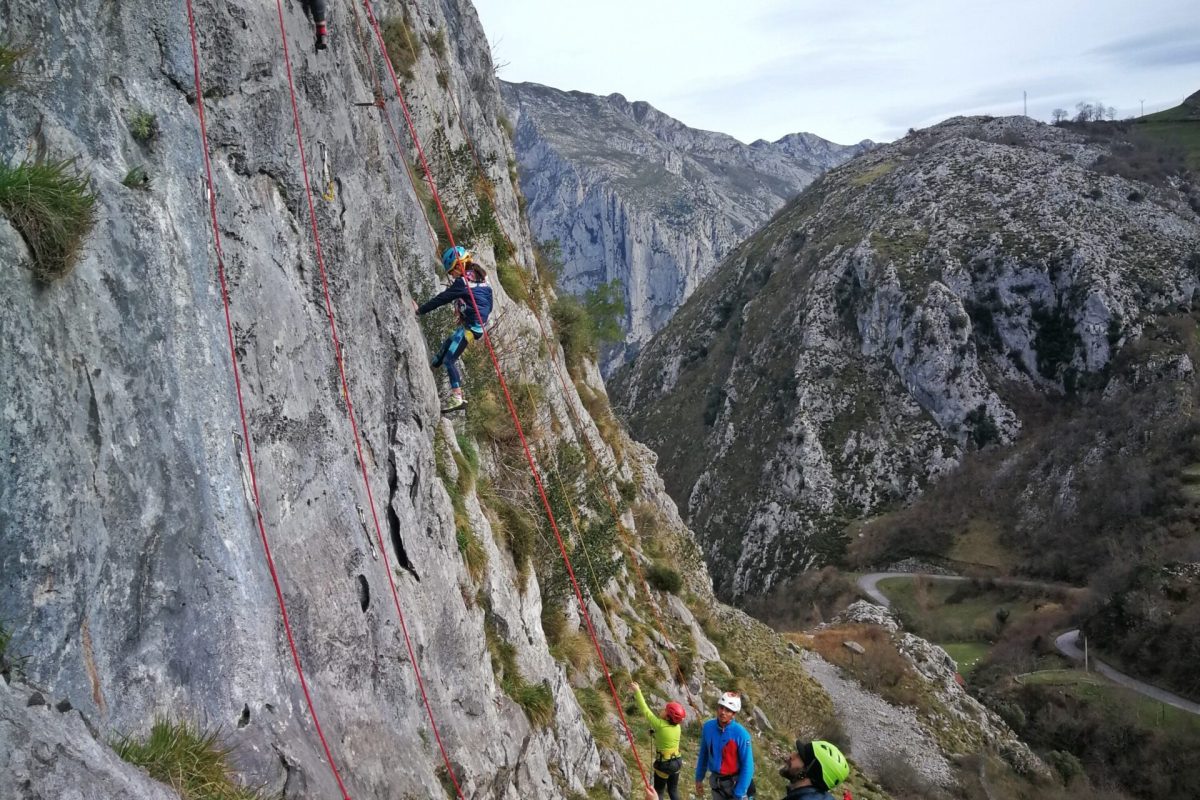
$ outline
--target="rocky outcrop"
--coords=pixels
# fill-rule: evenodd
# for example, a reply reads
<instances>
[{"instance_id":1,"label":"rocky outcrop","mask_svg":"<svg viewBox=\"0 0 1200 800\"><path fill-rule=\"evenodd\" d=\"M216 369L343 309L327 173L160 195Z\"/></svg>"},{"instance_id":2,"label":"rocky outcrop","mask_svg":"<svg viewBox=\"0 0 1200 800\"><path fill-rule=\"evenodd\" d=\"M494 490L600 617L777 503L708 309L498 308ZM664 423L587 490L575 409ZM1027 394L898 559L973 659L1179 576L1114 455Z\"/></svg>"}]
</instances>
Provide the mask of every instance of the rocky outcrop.
<instances>
[{"instance_id":1,"label":"rocky outcrop","mask_svg":"<svg viewBox=\"0 0 1200 800\"><path fill-rule=\"evenodd\" d=\"M0 680L0 741L9 745L0 750L0 795L17 800L60 800L66 798L136 798L148 800L177 800L178 795L150 778L143 771L120 760L108 745L97 740L78 711L59 700L58 709L40 692L31 687Z\"/></svg>"},{"instance_id":2,"label":"rocky outcrop","mask_svg":"<svg viewBox=\"0 0 1200 800\"><path fill-rule=\"evenodd\" d=\"M937 740L941 746L924 745L926 751L916 763L923 767L922 772L935 782L946 784L949 774L943 754L964 755L982 752L999 754L1018 774L1050 777L1048 768L996 713L987 708L964 690L955 662L944 649L903 630L890 609L859 600L835 619L835 624L856 623L879 626L891 633L898 650L908 661L923 682L927 697L919 714L909 709L901 709L919 722L913 727L918 733L908 747ZM826 676L821 683L831 691L836 707L841 699L832 678ZM843 689L841 693L847 702L856 702L856 691ZM870 741L877 743L877 731ZM819 656L807 655L810 662ZM892 708L887 714L895 714L898 710ZM815 669L814 674L820 677L822 672Z\"/></svg>"},{"instance_id":3,"label":"rocky outcrop","mask_svg":"<svg viewBox=\"0 0 1200 800\"><path fill-rule=\"evenodd\" d=\"M759 140L747 146L727 135L690 128L643 102L630 102L618 94L602 97L579 92L566 92L531 83L501 85L516 130L514 141L532 229L537 241L558 241L563 266L559 285L576 295L614 279L624 288L626 344L608 355L610 368L633 354L666 323L706 275L736 246L821 173L866 150L870 141L843 147L808 133L791 134L775 142Z\"/></svg>"},{"instance_id":4,"label":"rocky outcrop","mask_svg":"<svg viewBox=\"0 0 1200 800\"><path fill-rule=\"evenodd\" d=\"M966 450L1013 441L1022 434L1021 398L1038 397L1048 402L1104 385L1115 351L1138 336L1148 316L1191 303L1200 278L1200 224L1184 184L1168 178L1151 185L1132 178L1115 156L1125 145L1021 118L961 118L918 132L829 172L728 258L614 383L614 394L637 435L657 451L668 488L698 536L725 598L761 591L782 577L844 551L847 523L901 503L956 467Z\"/></svg>"}]
</instances>

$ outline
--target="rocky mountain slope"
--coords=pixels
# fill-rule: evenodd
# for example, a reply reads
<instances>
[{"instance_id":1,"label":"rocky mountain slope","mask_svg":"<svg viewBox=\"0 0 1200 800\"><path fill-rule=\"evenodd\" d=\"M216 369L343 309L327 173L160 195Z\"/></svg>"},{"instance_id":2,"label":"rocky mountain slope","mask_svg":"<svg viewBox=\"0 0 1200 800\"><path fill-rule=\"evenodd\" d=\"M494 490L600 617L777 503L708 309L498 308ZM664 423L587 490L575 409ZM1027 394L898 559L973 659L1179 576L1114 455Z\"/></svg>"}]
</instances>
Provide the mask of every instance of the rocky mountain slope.
<instances>
[{"instance_id":1,"label":"rocky mountain slope","mask_svg":"<svg viewBox=\"0 0 1200 800\"><path fill-rule=\"evenodd\" d=\"M450 325L446 314L417 322L411 303L436 291L437 256L424 189L413 189L374 98L387 84L363 11L356 5L333 8L330 51L311 52L311 26L299 5L283 5L319 229L362 452L357 455L330 335L289 101L276 9L267 4L195 2L204 80L197 98L185 9L151 0L112 7L89 1L63 8L16 0L0 0L0 44L21 41L17 90L0 81L0 157L8 169L69 159L96 200L96 221L72 270L49 282L34 277L36 231L8 209L0 217L0 399L0 531L0 797L173 796L108 747L121 736L143 739L156 719L190 721L218 734L240 781L285 798L342 796L304 701L309 692L347 792L355 798L429 798L451 791L389 588L389 569L450 765L467 798L631 797L639 781L601 671L482 346L467 351L469 411L443 420L429 352ZM377 8L446 209L497 279L492 334L579 578L599 643L621 691L636 677L655 703L678 698L699 719L718 690L739 686L764 764L796 737L829 731L833 705L786 644L766 627L715 601L700 553L653 468L653 456L615 426L594 365L561 381L546 358L564 359L558 343L540 339L555 292L531 270L532 241L504 163L513 157L483 33L469 3L379 3ZM195 103L206 107L237 363L246 400L250 443L243 440L216 267ZM276 600L274 568L307 684L302 690ZM256 522L260 513L274 563L268 567Z\"/></svg>"},{"instance_id":2,"label":"rocky mountain slope","mask_svg":"<svg viewBox=\"0 0 1200 800\"><path fill-rule=\"evenodd\" d=\"M561 285L576 295L614 279L624 287L626 344L608 355L610 367L633 353L665 324L698 284L731 250L820 174L867 149L869 142L843 147L808 133L791 134L775 142L759 140L747 146L727 135L692 129L643 102L630 102L618 94L602 97L575 91L567 92L531 83L501 83L504 99L515 128L514 141L534 239L559 242L563 264Z\"/></svg>"},{"instance_id":3,"label":"rocky mountain slope","mask_svg":"<svg viewBox=\"0 0 1200 800\"><path fill-rule=\"evenodd\" d=\"M1161 167L1165 160L1124 136L1050 127L1025 118L957 118L875 150L825 175L729 257L615 382L615 393L636 434L656 450L669 490L701 540L722 597L733 598L760 591L789 574L845 552L848 523L897 507L955 469L974 449L1016 442L1052 408L1072 409L1073 398L1102 394L1114 376L1113 357L1138 339L1157 314L1190 304L1200 280L1200 204L1191 185ZM1184 359L1138 367L1145 377L1154 374L1191 375L1193 364ZM1029 478L1031 491L1051 487L1022 471Z\"/></svg>"}]
</instances>

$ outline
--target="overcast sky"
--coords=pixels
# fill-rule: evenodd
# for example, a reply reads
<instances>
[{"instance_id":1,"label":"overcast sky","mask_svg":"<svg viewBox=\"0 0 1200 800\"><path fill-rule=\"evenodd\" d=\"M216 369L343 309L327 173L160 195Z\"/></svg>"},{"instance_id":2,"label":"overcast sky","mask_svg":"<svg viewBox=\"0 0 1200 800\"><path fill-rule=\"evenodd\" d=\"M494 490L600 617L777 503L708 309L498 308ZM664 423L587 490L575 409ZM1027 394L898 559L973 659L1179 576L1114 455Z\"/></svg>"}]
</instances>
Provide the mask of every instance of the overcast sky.
<instances>
[{"instance_id":1,"label":"overcast sky","mask_svg":"<svg viewBox=\"0 0 1200 800\"><path fill-rule=\"evenodd\" d=\"M1119 116L1138 115L1142 99L1147 113L1173 106L1200 87L1200 0L901 0L848 3L783 0L474 0L503 79L644 100L690 126L728 133L746 142L806 130L844 144L864 139L889 140L956 114L1022 114L1022 90L1027 91L1029 116L1047 120L1056 106L1073 110L1077 101L1100 102L1117 108Z\"/></svg>"}]
</instances>

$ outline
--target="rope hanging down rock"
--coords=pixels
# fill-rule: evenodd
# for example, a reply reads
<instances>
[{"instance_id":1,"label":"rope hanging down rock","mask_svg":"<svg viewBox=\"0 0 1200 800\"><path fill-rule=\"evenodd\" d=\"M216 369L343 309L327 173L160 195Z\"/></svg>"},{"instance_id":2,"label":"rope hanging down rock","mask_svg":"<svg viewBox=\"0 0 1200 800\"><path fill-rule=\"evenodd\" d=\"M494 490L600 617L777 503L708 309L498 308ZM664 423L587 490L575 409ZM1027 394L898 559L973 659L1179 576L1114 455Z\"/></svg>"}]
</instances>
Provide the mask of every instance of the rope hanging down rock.
<instances>
[{"instance_id":1,"label":"rope hanging down rock","mask_svg":"<svg viewBox=\"0 0 1200 800\"><path fill-rule=\"evenodd\" d=\"M392 598L420 695L442 758L458 798L465 800L438 728L398 595L370 483L359 430L345 368L342 345L337 329L311 185L308 170L282 5L282 0L277 0L277 11L294 127L314 243L315 254L321 278L322 292L335 357L362 478Z\"/></svg>"},{"instance_id":2,"label":"rope hanging down rock","mask_svg":"<svg viewBox=\"0 0 1200 800\"><path fill-rule=\"evenodd\" d=\"M686 693L691 704L695 707L699 706L682 671L678 656L678 649L673 643L667 631L661 611L638 561L631 534L621 521L617 505L604 475L603 467L581 420L581 416L572 400L565 376L565 368L557 357L557 349L551 345L549 337L540 317L534 313L542 340L548 352L564 393L564 399L573 420L573 433L584 441L587 453L594 469L599 472L601 489L614 519L614 525L623 542L622 555L631 566L638 579L656 622L660 634L665 642L675 677ZM443 89L453 103L459 128L471 152L478 177L490 185L490 178L486 173L463 116L461 107L454 92L447 85ZM404 33L411 52L417 52L406 26ZM433 226L422 204L422 210L427 226L433 231ZM439 63L446 69L445 61L440 59ZM423 16L417 13L416 18L423 20ZM438 240L434 232L435 247Z\"/></svg>"},{"instance_id":3,"label":"rope hanging down rock","mask_svg":"<svg viewBox=\"0 0 1200 800\"><path fill-rule=\"evenodd\" d=\"M611 692L617 712L648 794L653 790L637 748L636 742L624 713L622 705L600 646L562 536L547 497L541 477L528 444L489 334L485 326L483 339L485 343L542 503L553 531L581 612ZM451 247L456 245L422 146L390 58L370 0L363 0L364 7L374 31L422 166ZM478 317L482 319L473 293L467 282L469 297Z\"/></svg>"},{"instance_id":4,"label":"rope hanging down rock","mask_svg":"<svg viewBox=\"0 0 1200 800\"><path fill-rule=\"evenodd\" d=\"M193 58L196 97L195 102L198 115L201 141L218 276L226 324L228 344L250 481L255 508L255 516L266 560L280 610L286 637L307 707L330 768L344 800L351 800L349 796L321 726L303 670L287 612L286 604L265 528L253 455L252 441L249 433L231 318L229 295L224 265L224 258L217 216L216 193L210 160L201 76L199 50L192 0L186 0L186 6Z\"/></svg>"}]
</instances>

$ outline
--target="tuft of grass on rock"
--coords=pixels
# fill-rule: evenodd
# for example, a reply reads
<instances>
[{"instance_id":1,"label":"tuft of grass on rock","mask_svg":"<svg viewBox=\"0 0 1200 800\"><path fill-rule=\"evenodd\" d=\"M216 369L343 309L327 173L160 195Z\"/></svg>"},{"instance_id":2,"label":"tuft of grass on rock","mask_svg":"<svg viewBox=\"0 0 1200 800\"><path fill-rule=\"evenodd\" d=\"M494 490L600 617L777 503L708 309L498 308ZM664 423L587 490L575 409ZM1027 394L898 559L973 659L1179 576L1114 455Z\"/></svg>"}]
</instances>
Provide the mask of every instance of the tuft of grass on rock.
<instances>
[{"instance_id":1,"label":"tuft of grass on rock","mask_svg":"<svg viewBox=\"0 0 1200 800\"><path fill-rule=\"evenodd\" d=\"M537 727L547 727L553 721L555 714L553 695L548 685L543 682L530 683L521 675L517 662L516 648L501 635L491 620L485 618L485 636L493 670L502 691L518 704L524 711L531 724Z\"/></svg>"},{"instance_id":2,"label":"tuft of grass on rock","mask_svg":"<svg viewBox=\"0 0 1200 800\"><path fill-rule=\"evenodd\" d=\"M73 159L49 161L39 159L14 166L0 164L0 209L23 237L33 256L32 270L39 281L48 282L68 274L77 260L84 241L94 226L96 216L95 199L88 177L77 170Z\"/></svg>"},{"instance_id":3,"label":"tuft of grass on rock","mask_svg":"<svg viewBox=\"0 0 1200 800\"><path fill-rule=\"evenodd\" d=\"M233 778L233 770L229 762L230 750L220 743L217 731L206 732L191 723L158 719L145 740L123 737L113 743L113 748L122 759L145 769L155 779L170 786L185 800L266 800L260 791L238 785Z\"/></svg>"},{"instance_id":4,"label":"tuft of grass on rock","mask_svg":"<svg viewBox=\"0 0 1200 800\"><path fill-rule=\"evenodd\" d=\"M381 29L385 47L393 68L397 74L410 81L414 77L413 68L420 53L420 42L413 34L407 19L403 16L395 16L383 21Z\"/></svg>"},{"instance_id":5,"label":"tuft of grass on rock","mask_svg":"<svg viewBox=\"0 0 1200 800\"><path fill-rule=\"evenodd\" d=\"M553 695L549 687L543 682L533 684L522 681L519 685L512 687L509 693L513 700L522 707L531 723L536 727L544 728L550 725L554 718L555 712Z\"/></svg>"},{"instance_id":6,"label":"tuft of grass on rock","mask_svg":"<svg viewBox=\"0 0 1200 800\"><path fill-rule=\"evenodd\" d=\"M128 188L141 189L147 189L150 187L151 179L145 168L141 164L131 168L123 179L122 184Z\"/></svg>"},{"instance_id":7,"label":"tuft of grass on rock","mask_svg":"<svg viewBox=\"0 0 1200 800\"><path fill-rule=\"evenodd\" d=\"M138 108L132 112L127 122L129 131L135 140L142 144L146 144L157 138L159 131L158 121L156 115L143 109Z\"/></svg>"},{"instance_id":8,"label":"tuft of grass on rock","mask_svg":"<svg viewBox=\"0 0 1200 800\"><path fill-rule=\"evenodd\" d=\"M18 63L29 53L29 49L16 46L9 42L2 42L0 46L0 93L20 88L23 76Z\"/></svg>"},{"instance_id":9,"label":"tuft of grass on rock","mask_svg":"<svg viewBox=\"0 0 1200 800\"><path fill-rule=\"evenodd\" d=\"M441 29L427 34L426 40L432 52L440 59L445 59L447 48L445 33Z\"/></svg>"},{"instance_id":10,"label":"tuft of grass on rock","mask_svg":"<svg viewBox=\"0 0 1200 800\"><path fill-rule=\"evenodd\" d=\"M483 578L488 562L487 553L478 537L468 523L460 520L456 514L456 541L458 548L464 559L471 577L477 582Z\"/></svg>"},{"instance_id":11,"label":"tuft of grass on rock","mask_svg":"<svg viewBox=\"0 0 1200 800\"><path fill-rule=\"evenodd\" d=\"M600 746L610 748L615 747L617 741L615 729L609 722L609 716L612 711L611 702L609 695L592 687L580 687L574 689L576 699L583 713L585 722L593 737Z\"/></svg>"},{"instance_id":12,"label":"tuft of grass on rock","mask_svg":"<svg viewBox=\"0 0 1200 800\"><path fill-rule=\"evenodd\" d=\"M497 264L497 271L499 280L509 297L518 302L528 303L529 291L523 274L520 267L508 261Z\"/></svg>"}]
</instances>

